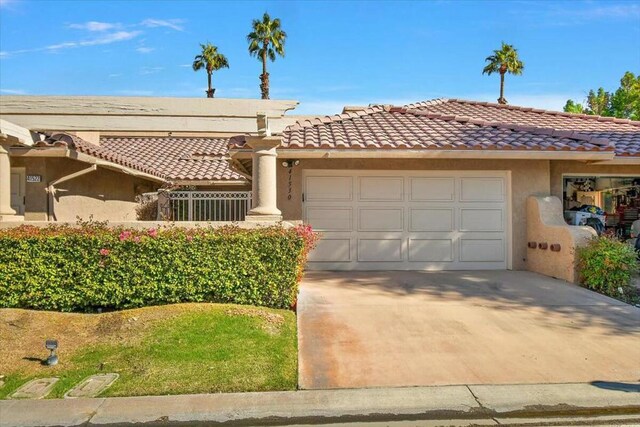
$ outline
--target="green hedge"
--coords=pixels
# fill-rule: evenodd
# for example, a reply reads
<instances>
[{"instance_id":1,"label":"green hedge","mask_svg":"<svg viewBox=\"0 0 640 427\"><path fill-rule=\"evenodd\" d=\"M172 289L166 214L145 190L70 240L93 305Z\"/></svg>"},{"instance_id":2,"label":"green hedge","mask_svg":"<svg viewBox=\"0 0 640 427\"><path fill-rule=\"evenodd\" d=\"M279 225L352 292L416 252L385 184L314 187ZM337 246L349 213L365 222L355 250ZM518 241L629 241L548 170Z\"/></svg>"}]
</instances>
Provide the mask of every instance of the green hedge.
<instances>
[{"instance_id":1,"label":"green hedge","mask_svg":"<svg viewBox=\"0 0 640 427\"><path fill-rule=\"evenodd\" d=\"M586 246L577 249L579 271L582 284L589 288L613 297L625 299L626 295L634 290L631 281L633 276L638 270L637 254L631 245L611 237L601 236L592 239Z\"/></svg>"},{"instance_id":2,"label":"green hedge","mask_svg":"<svg viewBox=\"0 0 640 427\"><path fill-rule=\"evenodd\" d=\"M80 227L56 226L40 229L29 225L0 231L0 307L26 308L48 310L93 312L99 309L110 310L183 302L215 302L257 305L278 308L289 308L295 305L299 282L308 251L314 244L317 237L309 227L244 229L233 227L192 229L170 228L158 230L131 230L84 223Z\"/></svg>"}]
</instances>

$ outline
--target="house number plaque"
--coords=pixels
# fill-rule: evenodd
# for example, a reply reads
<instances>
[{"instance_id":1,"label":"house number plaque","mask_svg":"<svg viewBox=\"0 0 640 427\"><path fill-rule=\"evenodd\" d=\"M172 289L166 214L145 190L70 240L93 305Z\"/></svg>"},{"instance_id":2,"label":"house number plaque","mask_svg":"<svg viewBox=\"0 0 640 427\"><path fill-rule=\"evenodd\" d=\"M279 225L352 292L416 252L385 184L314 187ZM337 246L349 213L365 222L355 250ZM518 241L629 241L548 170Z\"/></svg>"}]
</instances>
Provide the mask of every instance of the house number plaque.
<instances>
[{"instance_id":1,"label":"house number plaque","mask_svg":"<svg viewBox=\"0 0 640 427\"><path fill-rule=\"evenodd\" d=\"M41 175L26 175L26 182L31 183L40 183L42 179Z\"/></svg>"}]
</instances>

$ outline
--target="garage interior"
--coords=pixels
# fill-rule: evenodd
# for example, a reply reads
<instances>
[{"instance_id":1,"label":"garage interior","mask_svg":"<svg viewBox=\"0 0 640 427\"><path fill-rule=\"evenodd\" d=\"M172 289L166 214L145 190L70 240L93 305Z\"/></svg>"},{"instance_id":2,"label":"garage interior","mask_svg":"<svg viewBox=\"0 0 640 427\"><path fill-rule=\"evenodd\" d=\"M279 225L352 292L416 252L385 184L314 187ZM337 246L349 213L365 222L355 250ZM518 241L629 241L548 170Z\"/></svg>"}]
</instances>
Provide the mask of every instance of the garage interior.
<instances>
[{"instance_id":1,"label":"garage interior","mask_svg":"<svg viewBox=\"0 0 640 427\"><path fill-rule=\"evenodd\" d=\"M599 175L595 176L563 176L563 199L565 220L571 225L588 225L593 227L600 233L614 234L622 239L628 239L630 235L630 229L633 222L639 219L640 205L640 176L620 176Z\"/></svg>"}]
</instances>

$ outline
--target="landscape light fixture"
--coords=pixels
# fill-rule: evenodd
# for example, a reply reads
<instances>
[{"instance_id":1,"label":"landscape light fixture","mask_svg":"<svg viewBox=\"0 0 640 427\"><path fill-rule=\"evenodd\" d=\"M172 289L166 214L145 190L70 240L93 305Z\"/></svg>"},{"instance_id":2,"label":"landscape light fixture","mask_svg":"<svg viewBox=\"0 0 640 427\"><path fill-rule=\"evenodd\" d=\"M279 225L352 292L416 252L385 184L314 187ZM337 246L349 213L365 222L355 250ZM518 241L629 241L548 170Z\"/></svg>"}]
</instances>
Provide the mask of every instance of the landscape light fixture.
<instances>
[{"instance_id":1,"label":"landscape light fixture","mask_svg":"<svg viewBox=\"0 0 640 427\"><path fill-rule=\"evenodd\" d=\"M46 340L45 345L46 349L51 351L49 352L51 352L49 356L46 361L46 365L51 366L56 365L58 362L58 357L55 352L58 347L58 341L56 340Z\"/></svg>"},{"instance_id":2,"label":"landscape light fixture","mask_svg":"<svg viewBox=\"0 0 640 427\"><path fill-rule=\"evenodd\" d=\"M286 160L282 162L282 166L284 167L291 168L294 166L295 166L299 165L300 161L298 160Z\"/></svg>"}]
</instances>

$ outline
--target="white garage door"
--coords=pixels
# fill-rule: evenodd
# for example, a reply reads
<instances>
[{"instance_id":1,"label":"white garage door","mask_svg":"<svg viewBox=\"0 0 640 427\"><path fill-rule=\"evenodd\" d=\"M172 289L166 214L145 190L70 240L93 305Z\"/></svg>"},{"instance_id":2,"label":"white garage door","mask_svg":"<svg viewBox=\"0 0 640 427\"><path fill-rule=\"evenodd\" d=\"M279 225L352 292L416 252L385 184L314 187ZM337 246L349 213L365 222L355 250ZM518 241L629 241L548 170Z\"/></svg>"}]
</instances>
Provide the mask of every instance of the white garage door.
<instances>
[{"instance_id":1,"label":"white garage door","mask_svg":"<svg viewBox=\"0 0 640 427\"><path fill-rule=\"evenodd\" d=\"M322 233L322 238L316 249L311 253L308 268L318 270L442 270L507 269L507 176L505 172L448 172L348 171L308 170L303 175L304 197L303 208L305 221Z\"/></svg>"}]
</instances>

